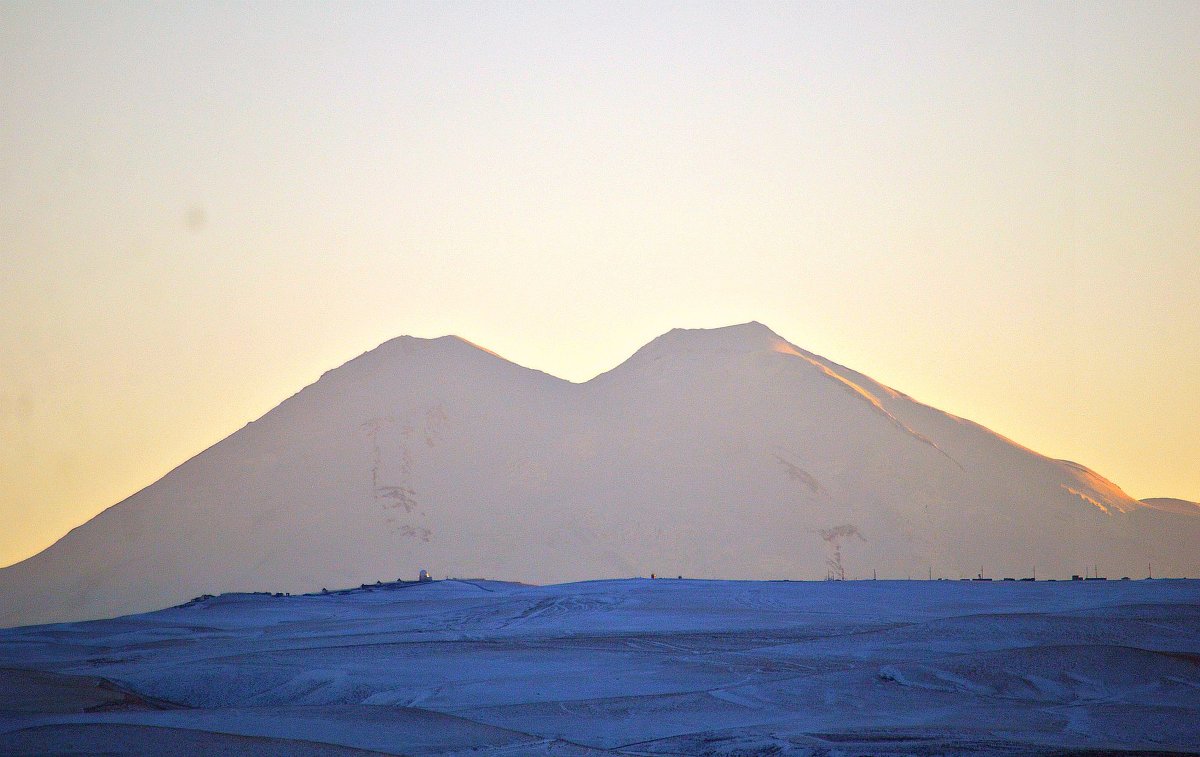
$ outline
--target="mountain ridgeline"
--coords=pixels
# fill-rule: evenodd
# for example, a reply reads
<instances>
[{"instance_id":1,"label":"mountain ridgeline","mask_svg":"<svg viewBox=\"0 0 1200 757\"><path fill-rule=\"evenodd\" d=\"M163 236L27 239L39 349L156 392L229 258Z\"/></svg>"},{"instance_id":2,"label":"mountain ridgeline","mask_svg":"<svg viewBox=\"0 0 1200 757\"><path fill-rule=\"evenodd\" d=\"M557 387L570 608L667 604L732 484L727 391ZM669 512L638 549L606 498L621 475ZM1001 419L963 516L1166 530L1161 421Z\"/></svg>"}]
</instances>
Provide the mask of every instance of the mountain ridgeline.
<instances>
[{"instance_id":1,"label":"mountain ridgeline","mask_svg":"<svg viewBox=\"0 0 1200 757\"><path fill-rule=\"evenodd\" d=\"M1103 576L1167 576L1200 574L1200 508L1178 500L1136 501L1098 474L1078 464L1044 457L969 421L935 410L860 374L792 345L759 323L716 329L670 331L611 371L578 385L520 366L456 337L394 339L327 374L262 417L71 532L40 554L0 571L0 626L85 619L156 609L205 593L245 590L304 592L414 575L419 567L439 575L478 576L542 583L651 574L745 579L964 576L1068 577L1096 564Z\"/></svg>"}]
</instances>

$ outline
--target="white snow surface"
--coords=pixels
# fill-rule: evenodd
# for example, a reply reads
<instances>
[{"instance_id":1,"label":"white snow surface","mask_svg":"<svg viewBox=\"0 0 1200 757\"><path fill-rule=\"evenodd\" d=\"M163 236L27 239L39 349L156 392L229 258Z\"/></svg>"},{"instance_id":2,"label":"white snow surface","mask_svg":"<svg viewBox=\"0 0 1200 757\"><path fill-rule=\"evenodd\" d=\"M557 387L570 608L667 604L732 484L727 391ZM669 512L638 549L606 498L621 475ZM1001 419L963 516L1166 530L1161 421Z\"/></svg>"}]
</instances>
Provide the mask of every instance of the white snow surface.
<instances>
[{"instance_id":1,"label":"white snow surface","mask_svg":"<svg viewBox=\"0 0 1200 757\"><path fill-rule=\"evenodd\" d=\"M456 337L394 339L323 376L264 416L84 524L41 553L0 571L0 626L106 617L171 605L203 593L262 590L301 592L413 576L417 570L547 583L650 574L742 579L964 576L1066 577L1095 568L1106 576L1200 576L1200 517L1185 508L1144 505L1086 467L1041 456L969 421L939 411L790 343L758 322L709 330L674 330L652 341L615 369L579 385L519 366Z\"/></svg>"},{"instance_id":2,"label":"white snow surface","mask_svg":"<svg viewBox=\"0 0 1200 757\"><path fill-rule=\"evenodd\" d=\"M393 584L308 596L223 595L140 616L0 630L0 754L357 754L359 750L390 754L738 754L853 755L1175 753L1200 746L1200 580L1021 582L935 581L741 582L673 579L598 581L539 587L483 580Z\"/></svg>"}]
</instances>

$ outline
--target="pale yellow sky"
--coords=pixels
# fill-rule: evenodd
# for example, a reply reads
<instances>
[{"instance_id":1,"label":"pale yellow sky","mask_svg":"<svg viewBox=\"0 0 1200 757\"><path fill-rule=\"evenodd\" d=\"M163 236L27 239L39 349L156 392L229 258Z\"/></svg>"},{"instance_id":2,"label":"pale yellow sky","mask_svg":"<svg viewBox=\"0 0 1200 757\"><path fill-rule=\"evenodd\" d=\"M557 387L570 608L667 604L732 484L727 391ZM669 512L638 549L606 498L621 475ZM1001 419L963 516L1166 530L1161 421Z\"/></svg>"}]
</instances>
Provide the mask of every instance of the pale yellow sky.
<instances>
[{"instance_id":1,"label":"pale yellow sky","mask_svg":"<svg viewBox=\"0 0 1200 757\"><path fill-rule=\"evenodd\" d=\"M269 409L329 369L395 335L459 334L518 362L579 382L611 367L654 336L669 329L761 320L788 339L948 411L976 420L1040 452L1089 465L1136 496L1200 497L1200 44L1200 3L443 4L4 3L0 7L0 517L0 566L25 557Z\"/></svg>"}]
</instances>

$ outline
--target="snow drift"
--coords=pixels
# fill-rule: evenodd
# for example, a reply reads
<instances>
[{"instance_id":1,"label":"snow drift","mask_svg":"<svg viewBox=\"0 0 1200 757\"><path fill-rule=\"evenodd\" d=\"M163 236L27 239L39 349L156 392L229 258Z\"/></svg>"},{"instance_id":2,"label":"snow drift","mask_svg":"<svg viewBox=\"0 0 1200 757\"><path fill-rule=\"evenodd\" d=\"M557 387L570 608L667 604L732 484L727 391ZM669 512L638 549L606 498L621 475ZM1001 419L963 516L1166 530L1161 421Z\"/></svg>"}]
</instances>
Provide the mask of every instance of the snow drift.
<instances>
[{"instance_id":1,"label":"snow drift","mask_svg":"<svg viewBox=\"0 0 1200 757\"><path fill-rule=\"evenodd\" d=\"M672 331L647 344L619 367L579 385L519 366L456 337L394 339L336 369L257 420L70 533L38 555L0 571L0 625L95 618L163 607L200 594L239 590L308 591L414 576L419 567L443 574L551 582L648 574L733 578L774 578L976 576L1066 577L1095 564L1107 576L1143 576L1150 561L1157 577L1200 573L1200 518L1187 509L1143 504L1086 467L1041 456L971 422L949 415L789 343L759 323L717 329Z\"/></svg>"}]
</instances>

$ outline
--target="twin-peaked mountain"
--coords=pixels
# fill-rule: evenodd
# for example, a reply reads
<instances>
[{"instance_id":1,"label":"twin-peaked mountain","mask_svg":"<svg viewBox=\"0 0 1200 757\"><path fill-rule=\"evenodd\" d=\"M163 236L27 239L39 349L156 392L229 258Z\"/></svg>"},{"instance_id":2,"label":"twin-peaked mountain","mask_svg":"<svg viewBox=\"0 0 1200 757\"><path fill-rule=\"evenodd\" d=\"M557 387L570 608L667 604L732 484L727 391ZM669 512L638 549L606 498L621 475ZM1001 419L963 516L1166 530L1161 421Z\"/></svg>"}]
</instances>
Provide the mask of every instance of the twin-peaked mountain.
<instances>
[{"instance_id":1,"label":"twin-peaked mountain","mask_svg":"<svg viewBox=\"0 0 1200 757\"><path fill-rule=\"evenodd\" d=\"M89 618L153 609L203 594L236 590L311 591L410 576L425 567L438 576L482 576L542 583L636 575L742 578L906 577L1017 576L1067 577L1095 564L1107 576L1177 575L1200 574L1200 508L1179 501L1140 503L1086 467L1041 456L967 420L948 415L789 343L759 323L709 330L674 330L654 340L615 369L579 385L519 366L456 337L394 339L334 370L257 420L76 529L45 551L0 572L0 625Z\"/></svg>"}]
</instances>

